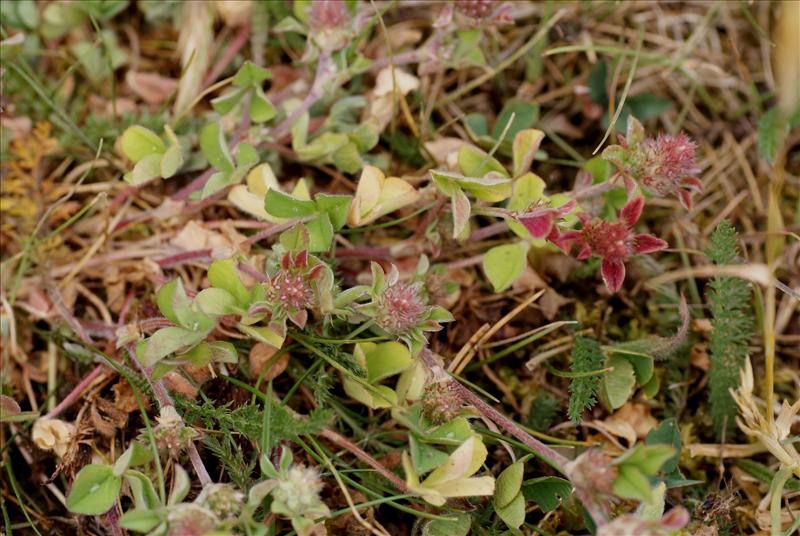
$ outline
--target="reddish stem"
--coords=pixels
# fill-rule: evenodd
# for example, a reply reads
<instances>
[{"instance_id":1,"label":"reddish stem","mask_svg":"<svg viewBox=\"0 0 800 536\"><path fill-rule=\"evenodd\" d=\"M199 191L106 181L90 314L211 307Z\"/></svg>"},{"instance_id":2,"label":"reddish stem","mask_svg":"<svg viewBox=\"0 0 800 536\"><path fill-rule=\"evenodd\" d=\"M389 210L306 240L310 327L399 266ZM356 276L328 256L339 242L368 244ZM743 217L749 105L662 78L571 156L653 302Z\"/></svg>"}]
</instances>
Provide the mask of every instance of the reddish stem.
<instances>
[{"instance_id":1,"label":"reddish stem","mask_svg":"<svg viewBox=\"0 0 800 536\"><path fill-rule=\"evenodd\" d=\"M200 250L195 250L181 253L160 259L161 260L156 261L161 268L166 268L186 263L192 261L211 260L212 249L202 249Z\"/></svg>"},{"instance_id":2,"label":"reddish stem","mask_svg":"<svg viewBox=\"0 0 800 536\"><path fill-rule=\"evenodd\" d=\"M95 368L75 386L71 392L52 410L45 415L45 418L55 418L79 399L83 392L103 371L103 366L98 364Z\"/></svg>"},{"instance_id":3,"label":"reddish stem","mask_svg":"<svg viewBox=\"0 0 800 536\"><path fill-rule=\"evenodd\" d=\"M240 31L206 77L203 83L203 89L208 88L225 70L230 64L238 53L247 42L250 36L250 32L251 28L248 22Z\"/></svg>"}]
</instances>

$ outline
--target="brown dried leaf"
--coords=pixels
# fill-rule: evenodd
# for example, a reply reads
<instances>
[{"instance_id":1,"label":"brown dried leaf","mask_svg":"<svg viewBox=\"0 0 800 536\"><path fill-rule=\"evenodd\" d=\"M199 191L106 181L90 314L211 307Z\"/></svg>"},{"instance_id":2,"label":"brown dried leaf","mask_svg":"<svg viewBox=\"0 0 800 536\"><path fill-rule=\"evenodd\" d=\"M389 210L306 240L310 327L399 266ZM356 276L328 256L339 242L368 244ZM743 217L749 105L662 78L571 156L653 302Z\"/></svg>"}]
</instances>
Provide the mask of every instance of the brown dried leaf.
<instances>
[{"instance_id":1,"label":"brown dried leaf","mask_svg":"<svg viewBox=\"0 0 800 536\"><path fill-rule=\"evenodd\" d=\"M178 82L174 79L162 76L158 74L141 72L131 70L126 73L126 83L133 93L149 104L160 104L164 102L175 92Z\"/></svg>"},{"instance_id":2,"label":"brown dried leaf","mask_svg":"<svg viewBox=\"0 0 800 536\"><path fill-rule=\"evenodd\" d=\"M273 357L278 350L266 344L258 342L254 345L249 354L249 365L251 374L255 377L259 377L263 374L262 384L275 378L285 371L287 367L289 359L289 353L284 353L270 364ZM269 365L269 369L265 368Z\"/></svg>"}]
</instances>

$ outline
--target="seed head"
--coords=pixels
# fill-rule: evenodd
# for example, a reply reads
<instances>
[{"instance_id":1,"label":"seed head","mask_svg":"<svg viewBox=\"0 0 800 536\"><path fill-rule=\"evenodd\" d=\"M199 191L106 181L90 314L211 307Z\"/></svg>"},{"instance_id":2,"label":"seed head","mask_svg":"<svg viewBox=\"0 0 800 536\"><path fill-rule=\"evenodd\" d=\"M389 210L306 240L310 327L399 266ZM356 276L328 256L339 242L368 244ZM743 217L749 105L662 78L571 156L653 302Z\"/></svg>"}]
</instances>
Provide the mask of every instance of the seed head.
<instances>
[{"instance_id":1,"label":"seed head","mask_svg":"<svg viewBox=\"0 0 800 536\"><path fill-rule=\"evenodd\" d=\"M319 494L322 488L322 483L316 470L302 465L294 465L279 477L273 493L273 498L280 506L280 513L291 517L298 516L303 516L319 509L321 504Z\"/></svg>"},{"instance_id":2,"label":"seed head","mask_svg":"<svg viewBox=\"0 0 800 536\"><path fill-rule=\"evenodd\" d=\"M380 298L380 307L376 319L376 323L387 332L394 335L402 334L419 325L428 309L427 303L421 295L421 283L416 283L397 282L385 288Z\"/></svg>"}]
</instances>

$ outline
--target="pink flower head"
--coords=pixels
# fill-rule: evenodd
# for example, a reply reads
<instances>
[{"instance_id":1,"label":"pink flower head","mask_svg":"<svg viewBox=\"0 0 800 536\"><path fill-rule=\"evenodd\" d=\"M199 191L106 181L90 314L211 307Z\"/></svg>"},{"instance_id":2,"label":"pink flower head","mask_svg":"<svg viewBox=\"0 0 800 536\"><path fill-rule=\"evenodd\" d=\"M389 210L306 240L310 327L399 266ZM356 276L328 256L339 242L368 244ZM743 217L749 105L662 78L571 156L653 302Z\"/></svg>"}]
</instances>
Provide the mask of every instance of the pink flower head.
<instances>
[{"instance_id":1,"label":"pink flower head","mask_svg":"<svg viewBox=\"0 0 800 536\"><path fill-rule=\"evenodd\" d=\"M633 227L640 218L644 205L644 198L640 196L632 199L621 209L618 220L613 222L592 218L586 213L577 214L584 226L580 231L567 231L551 240L567 253L574 244L579 246L577 258L581 260L594 256L602 257L601 272L605 285L613 292L617 292L621 287L625 277L625 263L635 254L651 253L666 248L668 244L657 237L647 234L637 234L633 232Z\"/></svg>"},{"instance_id":2,"label":"pink flower head","mask_svg":"<svg viewBox=\"0 0 800 536\"><path fill-rule=\"evenodd\" d=\"M700 171L696 164L695 153L696 145L686 134L682 133L676 136L668 135L659 135L656 139L651 138L645 139L641 145L641 150L649 164L640 179L642 186L648 191L658 196L676 195L687 210L691 209L692 203L691 192L703 193L704 189L702 182L694 176Z\"/></svg>"},{"instance_id":3,"label":"pink flower head","mask_svg":"<svg viewBox=\"0 0 800 536\"><path fill-rule=\"evenodd\" d=\"M421 283L410 283L399 281L385 288L381 297L382 305L376 317L376 323L387 332L394 335L402 334L419 325L429 310L428 305L421 295Z\"/></svg>"},{"instance_id":4,"label":"pink flower head","mask_svg":"<svg viewBox=\"0 0 800 536\"><path fill-rule=\"evenodd\" d=\"M281 268L270 280L270 298L284 308L287 316L300 328L304 327L307 320L308 314L306 309L313 308L316 302L314 289L311 283L321 274L323 267L321 263L309 269L307 251L301 251L292 256L290 252L286 252L281 259Z\"/></svg>"},{"instance_id":5,"label":"pink flower head","mask_svg":"<svg viewBox=\"0 0 800 536\"><path fill-rule=\"evenodd\" d=\"M518 215L516 219L527 229L533 238L554 240L559 236L559 232L556 226L556 222L573 211L576 206L576 200L571 200L558 208L551 208L547 204L540 202L524 213Z\"/></svg>"},{"instance_id":6,"label":"pink flower head","mask_svg":"<svg viewBox=\"0 0 800 536\"><path fill-rule=\"evenodd\" d=\"M633 116L629 116L626 136L619 136L620 145L611 145L604 150L602 156L617 168L615 176L623 178L629 197L633 194L637 181L647 191L658 196L675 195L688 211L692 205L691 193L702 193L704 189L703 184L696 176L699 171L695 158L696 145L689 136L683 133L676 135L660 135L655 138L645 138L643 126Z\"/></svg>"}]
</instances>

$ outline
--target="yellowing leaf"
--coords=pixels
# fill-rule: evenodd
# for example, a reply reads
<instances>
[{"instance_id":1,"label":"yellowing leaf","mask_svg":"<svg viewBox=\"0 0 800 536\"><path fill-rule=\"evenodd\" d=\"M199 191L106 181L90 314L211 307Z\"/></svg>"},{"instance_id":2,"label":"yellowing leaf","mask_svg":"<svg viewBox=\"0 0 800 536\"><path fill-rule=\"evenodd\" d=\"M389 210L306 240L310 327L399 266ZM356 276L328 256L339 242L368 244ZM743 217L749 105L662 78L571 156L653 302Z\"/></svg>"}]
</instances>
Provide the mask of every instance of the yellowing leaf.
<instances>
[{"instance_id":1,"label":"yellowing leaf","mask_svg":"<svg viewBox=\"0 0 800 536\"><path fill-rule=\"evenodd\" d=\"M417 201L420 196L411 184L398 177L386 177L379 169L373 166L365 166L358 184L357 190L349 211L347 221L349 225L354 227L368 224L385 215Z\"/></svg>"},{"instance_id":2,"label":"yellowing leaf","mask_svg":"<svg viewBox=\"0 0 800 536\"><path fill-rule=\"evenodd\" d=\"M404 469L406 473L406 482L410 491L419 495L428 502L437 506L443 505L448 497L481 496L486 496L494 494L495 482L493 477L470 477L480 469L487 456L487 450L478 436L473 435L463 443L450 455L445 463L433 470L429 476L421 483L408 455L405 451L402 460Z\"/></svg>"}]
</instances>

